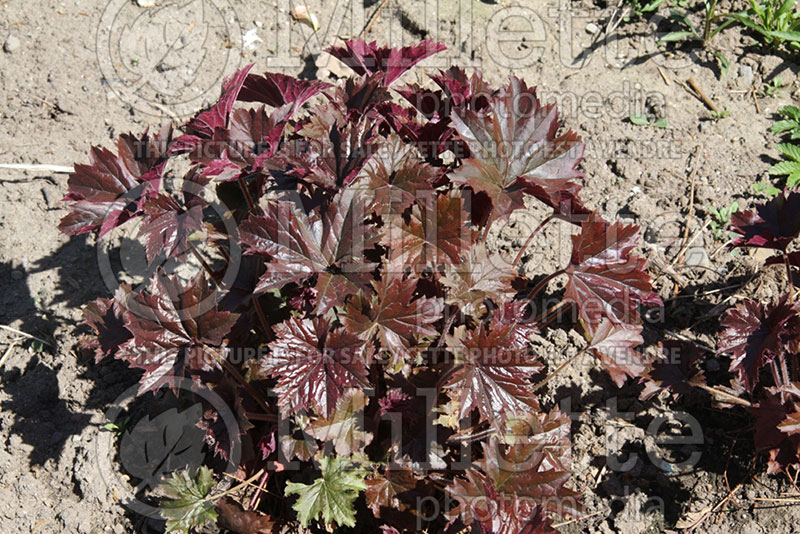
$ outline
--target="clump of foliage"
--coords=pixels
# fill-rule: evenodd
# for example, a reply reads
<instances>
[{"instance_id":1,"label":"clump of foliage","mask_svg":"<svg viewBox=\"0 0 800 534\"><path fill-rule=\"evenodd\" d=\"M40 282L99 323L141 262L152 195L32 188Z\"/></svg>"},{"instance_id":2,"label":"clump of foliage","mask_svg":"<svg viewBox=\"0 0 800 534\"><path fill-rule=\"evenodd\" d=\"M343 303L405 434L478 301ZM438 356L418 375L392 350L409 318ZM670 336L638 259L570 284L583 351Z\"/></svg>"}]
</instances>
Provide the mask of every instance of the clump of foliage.
<instances>
[{"instance_id":1,"label":"clump of foliage","mask_svg":"<svg viewBox=\"0 0 800 534\"><path fill-rule=\"evenodd\" d=\"M743 12L728 15L754 31L764 40L765 44L774 49L785 47L790 51L800 50L800 15L796 10L796 0L765 0L761 2L750 0L750 8Z\"/></svg>"},{"instance_id":2,"label":"clump of foliage","mask_svg":"<svg viewBox=\"0 0 800 534\"><path fill-rule=\"evenodd\" d=\"M722 323L724 329L719 342L719 352L731 356L730 371L734 375L728 397L739 397L755 416L755 440L757 449L769 453L769 473L789 473L789 469L800 470L800 316L792 276L800 264L800 254L792 248L800 233L800 192L782 192L754 210L732 213L733 230L737 236L731 247L760 248L775 251L774 255L766 260L765 265L776 265L785 270L787 281L787 292L773 301L763 302L752 299L744 299L726 313Z\"/></svg>"},{"instance_id":3,"label":"clump of foliage","mask_svg":"<svg viewBox=\"0 0 800 534\"><path fill-rule=\"evenodd\" d=\"M566 485L570 475L570 419L557 410L543 411L536 394L545 377L544 364L529 338L552 321L552 313L532 313L531 302L555 275L567 277L562 303L573 307L588 344L577 354L594 353L618 385L645 372L647 361L635 348L642 343L639 305L658 304L641 258L632 253L638 239L638 227L605 221L580 201L582 143L573 131L560 132L557 108L540 104L533 89L515 77L499 90L455 67L431 75L435 88L392 84L411 67L444 47L428 41L398 50L352 40L329 51L356 73L338 86L271 73L256 75L247 67L225 81L219 102L187 121L180 136L168 127L155 134L120 136L117 153L97 147L69 179L69 212L60 225L66 233L96 232L101 236L135 219L152 268L149 283L138 289L122 285L113 297L88 304L84 318L96 333L90 343L99 358L115 357L143 370L140 393L176 387L185 376L198 388L210 388L229 403L238 428L225 428L213 406L204 411L205 440L213 456L227 462L236 443L243 452L236 471L249 482L238 492L213 494L208 471L172 479L166 514L176 532L213 517L238 532L256 532L263 524L354 525L390 531L456 531L475 524L484 532L552 532L551 517L580 515L580 495ZM573 226L570 263L533 284L518 272L519 260L540 229L556 218ZM524 207L527 199L552 210L512 261L486 244L490 229ZM159 266L165 259L196 268L196 275L169 274ZM431 503L453 503L437 514L419 506ZM257 357L242 361L232 356L257 347Z\"/></svg>"},{"instance_id":4,"label":"clump of foliage","mask_svg":"<svg viewBox=\"0 0 800 534\"><path fill-rule=\"evenodd\" d=\"M778 110L778 114L784 118L777 122L770 128L770 132L775 135L788 135L792 141L800 139L800 108L791 105L787 105Z\"/></svg>"}]
</instances>

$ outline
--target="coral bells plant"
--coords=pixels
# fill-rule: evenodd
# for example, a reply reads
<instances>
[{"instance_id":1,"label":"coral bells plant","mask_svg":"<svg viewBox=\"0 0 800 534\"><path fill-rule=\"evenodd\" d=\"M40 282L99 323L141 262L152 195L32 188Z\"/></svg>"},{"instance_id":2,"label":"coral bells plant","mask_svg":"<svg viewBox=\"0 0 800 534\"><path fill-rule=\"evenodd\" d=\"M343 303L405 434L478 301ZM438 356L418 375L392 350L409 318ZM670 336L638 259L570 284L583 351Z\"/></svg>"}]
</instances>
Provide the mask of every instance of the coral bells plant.
<instances>
[{"instance_id":1,"label":"coral bells plant","mask_svg":"<svg viewBox=\"0 0 800 534\"><path fill-rule=\"evenodd\" d=\"M785 294L770 303L746 298L727 312L722 322L723 330L718 349L731 357L730 370L734 377L728 392L738 404L746 404L756 418L755 429L755 443L757 448L769 454L768 471L774 474L784 472L794 481L800 471L800 350L800 320L793 281L793 271L800 266L800 253L792 249L800 233L800 192L784 192L757 206L755 210L736 213L732 217L733 230L738 235L731 247L761 248L774 253L765 261L766 265L779 265L786 273L787 289Z\"/></svg>"},{"instance_id":2,"label":"coral bells plant","mask_svg":"<svg viewBox=\"0 0 800 534\"><path fill-rule=\"evenodd\" d=\"M580 495L570 487L570 419L556 409L542 410L536 392L550 377L530 337L552 322L553 313L532 314L531 300L557 275L568 279L559 308L572 307L588 343L575 355L594 354L618 384L643 374L647 364L636 348L642 341L639 305L657 303L635 248L637 227L605 221L580 201L582 143L573 131L561 133L556 107L539 103L533 87L514 77L502 88L492 90L480 75L453 68L432 74L430 88L396 83L408 69L444 47L428 41L398 50L352 40L329 51L356 73L338 86L271 73L255 75L248 66L225 81L219 102L185 123L179 136L169 127L154 135L121 136L116 153L95 147L87 165L77 165L69 183L69 212L60 225L66 233L96 232L101 236L135 218L151 269L150 281L138 289L122 284L112 299L100 299L86 307L85 318L96 334L90 343L99 358L115 357L143 370L140 393L176 388L185 378L224 397L236 417L236 428L226 428L213 407L203 413L209 466L169 478L162 510L169 530L185 531L209 519L237 532L262 532L270 526L298 522L305 526L353 526L386 532L459 530L476 525L483 532L553 532L553 518L580 515ZM570 263L534 284L519 273L518 262L538 231L554 219L573 227ZM513 260L498 254L487 239L490 229L524 208L526 199L546 205L551 211ZM220 463L234 459L239 485L220 491L231 479L220 476ZM179 266L169 274L165 259Z\"/></svg>"}]
</instances>

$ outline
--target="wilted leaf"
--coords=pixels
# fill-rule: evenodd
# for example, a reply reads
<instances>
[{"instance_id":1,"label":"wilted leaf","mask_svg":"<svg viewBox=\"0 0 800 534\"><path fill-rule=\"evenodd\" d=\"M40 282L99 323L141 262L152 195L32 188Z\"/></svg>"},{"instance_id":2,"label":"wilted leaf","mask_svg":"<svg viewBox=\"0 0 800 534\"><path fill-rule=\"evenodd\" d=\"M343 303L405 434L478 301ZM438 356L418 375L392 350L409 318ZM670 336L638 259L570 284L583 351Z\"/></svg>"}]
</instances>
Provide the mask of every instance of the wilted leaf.
<instances>
[{"instance_id":1,"label":"wilted leaf","mask_svg":"<svg viewBox=\"0 0 800 534\"><path fill-rule=\"evenodd\" d=\"M336 454L340 456L348 456L362 449L372 441L372 433L364 431L364 409L367 403L364 391L353 389L347 391L338 399L336 407L332 415L327 418L321 418L313 422L306 430L309 435L324 442L332 443Z\"/></svg>"}]
</instances>

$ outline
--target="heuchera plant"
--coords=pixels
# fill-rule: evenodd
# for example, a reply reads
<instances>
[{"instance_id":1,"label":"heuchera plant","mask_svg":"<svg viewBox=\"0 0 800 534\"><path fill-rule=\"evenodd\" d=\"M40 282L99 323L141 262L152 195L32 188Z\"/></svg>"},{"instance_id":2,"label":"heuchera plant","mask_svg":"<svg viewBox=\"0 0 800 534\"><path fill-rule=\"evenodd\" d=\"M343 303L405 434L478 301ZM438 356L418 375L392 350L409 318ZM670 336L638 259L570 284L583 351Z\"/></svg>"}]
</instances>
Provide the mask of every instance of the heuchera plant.
<instances>
[{"instance_id":1,"label":"heuchera plant","mask_svg":"<svg viewBox=\"0 0 800 534\"><path fill-rule=\"evenodd\" d=\"M397 50L351 40L328 51L356 73L338 86L271 73L255 75L248 66L225 81L219 102L185 123L179 136L169 126L156 134L120 136L117 153L94 147L87 165L77 165L69 181L69 213L60 224L64 233L107 232L135 218L153 274L143 290L121 285L112 299L100 299L87 306L84 320L96 331L91 343L99 359L115 357L143 370L140 393L176 388L184 377L224 398L236 415L238 428L225 428L212 406L202 420L210 450L223 461L231 458L231 443L242 444L238 475L252 482L213 496L214 477L208 468L170 479L164 510L170 530L183 531L210 518L238 532L260 532L270 525L291 522L400 531L458 531L473 525L488 533L553 532L552 518L581 514L580 494L566 485L570 475L570 419L556 409L542 410L536 390L549 379L529 337L552 321L554 313L533 314L530 302L555 275L567 277L561 307L572 306L588 343L576 354L594 353L616 383L644 374L647 362L635 348L642 343L639 305L657 303L641 258L632 253L638 239L636 226L606 222L579 200L583 146L575 132L561 132L556 107L539 103L534 89L515 77L498 90L490 88L480 75L453 68L430 74L430 87L393 84L415 64L445 47L429 41ZM531 285L517 270L520 260L540 229L556 218L574 227L569 264ZM486 243L490 229L525 207L526 198L543 203L551 211L511 262ZM187 279L157 267L166 260L198 266L199 275ZM254 347L258 356L245 361L234 356Z\"/></svg>"},{"instance_id":2,"label":"heuchera plant","mask_svg":"<svg viewBox=\"0 0 800 534\"><path fill-rule=\"evenodd\" d=\"M762 302L751 299L744 299L727 312L722 322L724 329L718 346L719 352L731 356L730 370L734 377L728 393L740 396L756 418L754 437L756 448L769 454L768 472L773 474L784 472L794 481L800 469L800 342L800 321L792 276L795 269L800 266L800 253L791 249L800 232L800 193L787 191L756 207L754 211L736 212L732 217L733 230L739 236L732 242L732 247L760 248L774 251L774 255L766 260L765 265L777 264L786 271L787 292L774 301Z\"/></svg>"}]
</instances>

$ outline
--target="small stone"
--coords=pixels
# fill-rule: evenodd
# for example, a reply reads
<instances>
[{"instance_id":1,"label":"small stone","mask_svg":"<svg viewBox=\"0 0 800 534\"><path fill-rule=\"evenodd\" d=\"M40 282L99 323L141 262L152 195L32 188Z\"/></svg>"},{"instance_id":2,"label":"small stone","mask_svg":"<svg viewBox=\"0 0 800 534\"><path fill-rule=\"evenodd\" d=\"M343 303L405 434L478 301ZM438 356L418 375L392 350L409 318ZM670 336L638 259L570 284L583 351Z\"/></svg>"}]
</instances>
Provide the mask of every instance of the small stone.
<instances>
[{"instance_id":1,"label":"small stone","mask_svg":"<svg viewBox=\"0 0 800 534\"><path fill-rule=\"evenodd\" d=\"M137 0L136 4L140 7L145 8L150 8L154 7L156 3L155 0Z\"/></svg>"},{"instance_id":2,"label":"small stone","mask_svg":"<svg viewBox=\"0 0 800 534\"><path fill-rule=\"evenodd\" d=\"M593 35L599 32L599 27L595 24L591 22L586 25L585 30L588 33Z\"/></svg>"},{"instance_id":3,"label":"small stone","mask_svg":"<svg viewBox=\"0 0 800 534\"><path fill-rule=\"evenodd\" d=\"M707 253L703 247L691 247L687 250L686 255L685 263L687 266L709 268L712 267Z\"/></svg>"},{"instance_id":4,"label":"small stone","mask_svg":"<svg viewBox=\"0 0 800 534\"><path fill-rule=\"evenodd\" d=\"M742 86L748 87L752 85L754 77L754 75L752 67L748 65L739 65L739 71L738 75Z\"/></svg>"},{"instance_id":5,"label":"small stone","mask_svg":"<svg viewBox=\"0 0 800 534\"><path fill-rule=\"evenodd\" d=\"M11 278L16 281L22 280L24 278L24 274L21 271L17 270L13 270L11 273Z\"/></svg>"},{"instance_id":6,"label":"small stone","mask_svg":"<svg viewBox=\"0 0 800 534\"><path fill-rule=\"evenodd\" d=\"M7 53L11 54L17 51L21 47L21 43L19 39L12 35L7 38L3 46L3 50Z\"/></svg>"}]
</instances>

